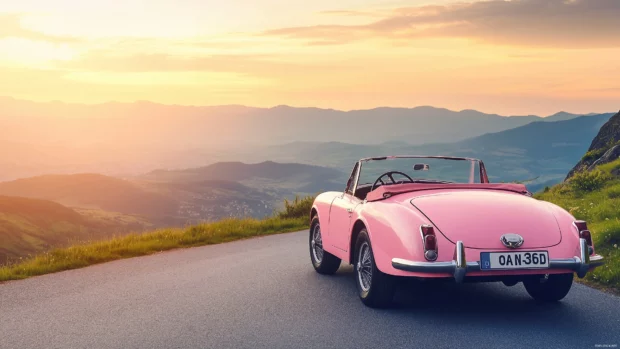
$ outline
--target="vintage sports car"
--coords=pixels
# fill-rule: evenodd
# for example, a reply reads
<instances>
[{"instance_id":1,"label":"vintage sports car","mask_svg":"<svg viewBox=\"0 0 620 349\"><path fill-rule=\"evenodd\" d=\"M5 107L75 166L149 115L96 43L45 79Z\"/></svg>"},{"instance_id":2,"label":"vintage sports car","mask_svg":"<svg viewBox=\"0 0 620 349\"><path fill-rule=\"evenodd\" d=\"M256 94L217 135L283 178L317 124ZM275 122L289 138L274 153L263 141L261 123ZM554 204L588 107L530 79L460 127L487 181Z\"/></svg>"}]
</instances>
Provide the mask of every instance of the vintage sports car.
<instances>
[{"instance_id":1,"label":"vintage sports car","mask_svg":"<svg viewBox=\"0 0 620 349\"><path fill-rule=\"evenodd\" d=\"M320 274L334 274L343 261L353 265L359 296L364 304L374 307L388 306L392 302L396 277L439 278L461 282L501 281L509 287L522 281L529 295L539 301L557 301L565 297L571 288L574 272L581 278L591 269L602 264L603 257L596 254L586 222L577 220L563 209L551 203L534 199L523 184L490 183L483 163L478 159L434 156L390 156L362 159L355 164L344 192L328 192L320 194L313 203L309 236L309 248L312 265Z\"/></svg>"}]
</instances>

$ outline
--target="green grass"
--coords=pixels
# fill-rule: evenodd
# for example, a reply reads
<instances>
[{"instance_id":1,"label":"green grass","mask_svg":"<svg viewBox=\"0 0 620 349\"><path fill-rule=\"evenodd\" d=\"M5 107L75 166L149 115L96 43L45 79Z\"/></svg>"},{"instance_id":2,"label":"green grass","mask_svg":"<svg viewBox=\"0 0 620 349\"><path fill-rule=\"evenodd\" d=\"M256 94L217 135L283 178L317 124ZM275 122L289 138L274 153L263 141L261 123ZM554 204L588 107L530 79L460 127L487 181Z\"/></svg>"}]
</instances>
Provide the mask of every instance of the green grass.
<instances>
[{"instance_id":1,"label":"green grass","mask_svg":"<svg viewBox=\"0 0 620 349\"><path fill-rule=\"evenodd\" d=\"M185 228L171 229L165 229L143 234L133 234L92 243L80 244L66 248L57 249L26 259L14 264L0 267L0 281L16 280L44 274L85 267L91 265L121 259L147 255L173 249L215 244L253 237L295 231L307 228L309 211L302 216L287 218L274 217L261 220L253 219L228 219L217 222L202 224Z\"/></svg>"},{"instance_id":2,"label":"green grass","mask_svg":"<svg viewBox=\"0 0 620 349\"><path fill-rule=\"evenodd\" d=\"M315 196L307 196L302 198L297 195L294 200L290 201L286 199L284 201L284 211L278 212L278 217L282 218L305 217L311 210L314 202Z\"/></svg>"},{"instance_id":3,"label":"green grass","mask_svg":"<svg viewBox=\"0 0 620 349\"><path fill-rule=\"evenodd\" d=\"M620 235L620 179L610 175L611 171L620 167L620 159L598 167L596 171L574 177L571 181L557 185L542 193L536 194L536 198L554 203L566 209L578 219L582 219L588 222L588 226L592 233L596 251L605 257L605 264L586 276L584 281L589 284L620 292Z\"/></svg>"}]
</instances>

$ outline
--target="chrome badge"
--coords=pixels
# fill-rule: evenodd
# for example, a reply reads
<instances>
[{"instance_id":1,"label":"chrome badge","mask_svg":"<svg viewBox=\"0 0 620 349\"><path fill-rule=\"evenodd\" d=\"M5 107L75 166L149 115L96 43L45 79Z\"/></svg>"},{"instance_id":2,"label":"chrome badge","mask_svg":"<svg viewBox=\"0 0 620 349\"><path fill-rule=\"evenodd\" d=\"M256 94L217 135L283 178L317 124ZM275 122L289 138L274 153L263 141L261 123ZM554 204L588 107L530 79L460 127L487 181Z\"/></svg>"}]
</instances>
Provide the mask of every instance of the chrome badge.
<instances>
[{"instance_id":1,"label":"chrome badge","mask_svg":"<svg viewBox=\"0 0 620 349\"><path fill-rule=\"evenodd\" d=\"M524 242L524 241L523 237L517 234L511 234L505 234L501 236L500 240L504 246L508 247L509 248L517 248L521 246Z\"/></svg>"}]
</instances>

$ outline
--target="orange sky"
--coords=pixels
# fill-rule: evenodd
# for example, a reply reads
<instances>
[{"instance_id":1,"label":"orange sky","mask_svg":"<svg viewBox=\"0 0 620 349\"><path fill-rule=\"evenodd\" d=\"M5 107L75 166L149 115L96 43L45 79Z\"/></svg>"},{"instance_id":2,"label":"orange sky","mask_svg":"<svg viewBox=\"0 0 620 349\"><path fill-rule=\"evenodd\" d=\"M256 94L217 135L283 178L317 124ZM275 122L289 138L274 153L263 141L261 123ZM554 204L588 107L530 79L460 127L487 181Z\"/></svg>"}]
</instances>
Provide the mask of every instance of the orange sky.
<instances>
[{"instance_id":1,"label":"orange sky","mask_svg":"<svg viewBox=\"0 0 620 349\"><path fill-rule=\"evenodd\" d=\"M504 114L549 114L562 110L577 112L606 112L620 109L620 0L530 0L462 2L423 0L346 0L342 1L260 0L112 0L95 2L78 0L21 0L0 2L0 95L39 101L57 100L84 103L145 100L171 104L216 105L224 104L313 106L348 110L384 106L407 106L430 105L459 110L468 108Z\"/></svg>"}]
</instances>

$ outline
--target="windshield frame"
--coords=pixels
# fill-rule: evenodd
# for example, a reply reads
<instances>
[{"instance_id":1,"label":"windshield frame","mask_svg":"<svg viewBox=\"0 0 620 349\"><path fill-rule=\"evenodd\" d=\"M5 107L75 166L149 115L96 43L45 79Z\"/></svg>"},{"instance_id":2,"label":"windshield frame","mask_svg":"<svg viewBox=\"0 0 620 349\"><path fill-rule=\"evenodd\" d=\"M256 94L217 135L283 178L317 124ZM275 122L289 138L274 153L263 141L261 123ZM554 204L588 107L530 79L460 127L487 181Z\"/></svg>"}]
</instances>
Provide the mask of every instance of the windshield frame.
<instances>
[{"instance_id":1,"label":"windshield frame","mask_svg":"<svg viewBox=\"0 0 620 349\"><path fill-rule=\"evenodd\" d=\"M363 158L359 160L356 164L357 168L357 172L355 176L355 182L353 186L353 193L356 193L358 188L360 176L363 170L363 164L368 162L375 161L381 161L391 159L405 158L406 159L441 159L457 161L469 161L473 163L477 162L479 166L479 176L481 184L489 183L489 181L484 164L480 159L465 157L443 156L436 156L414 155L400 155L398 156L387 156L375 157Z\"/></svg>"}]
</instances>

